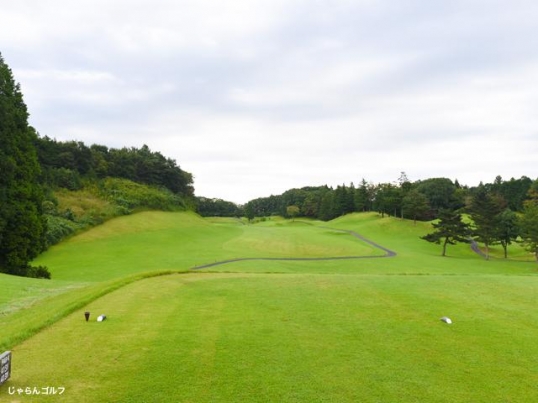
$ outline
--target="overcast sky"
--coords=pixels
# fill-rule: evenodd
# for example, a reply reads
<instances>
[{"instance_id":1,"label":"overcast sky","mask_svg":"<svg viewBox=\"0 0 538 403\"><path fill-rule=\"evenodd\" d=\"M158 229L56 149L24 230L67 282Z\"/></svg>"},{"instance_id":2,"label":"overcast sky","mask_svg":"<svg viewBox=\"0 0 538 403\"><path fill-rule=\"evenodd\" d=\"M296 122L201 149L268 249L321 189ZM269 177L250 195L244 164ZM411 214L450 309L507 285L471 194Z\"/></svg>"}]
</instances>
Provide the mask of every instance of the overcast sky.
<instances>
[{"instance_id":1,"label":"overcast sky","mask_svg":"<svg viewBox=\"0 0 538 403\"><path fill-rule=\"evenodd\" d=\"M18 0L3 3L0 9L0 51L22 88L32 124L42 136L119 148L147 146L177 161L181 168L194 174L196 194L243 203L254 198L278 194L295 187L357 183L363 178L372 183L396 181L403 170L411 181L443 176L471 186L493 181L498 174L506 180L523 176L538 178L538 2L534 0L356 0L341 1L257 0L135 0Z\"/></svg>"}]
</instances>

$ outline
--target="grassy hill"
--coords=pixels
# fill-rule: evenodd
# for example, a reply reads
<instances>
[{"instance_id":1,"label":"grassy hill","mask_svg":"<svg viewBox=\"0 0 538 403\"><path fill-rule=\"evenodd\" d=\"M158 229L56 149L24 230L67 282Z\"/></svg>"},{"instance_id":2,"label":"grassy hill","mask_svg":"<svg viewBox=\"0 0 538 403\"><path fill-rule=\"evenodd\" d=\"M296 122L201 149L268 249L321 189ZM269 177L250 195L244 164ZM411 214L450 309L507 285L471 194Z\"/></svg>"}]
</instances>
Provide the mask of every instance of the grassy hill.
<instances>
[{"instance_id":1,"label":"grassy hill","mask_svg":"<svg viewBox=\"0 0 538 403\"><path fill-rule=\"evenodd\" d=\"M449 247L447 258L440 257L440 247L418 239L432 226L370 214L352 214L329 222L271 219L251 226L237 219L203 219L192 213L147 212L116 218L53 247L34 262L48 266L54 278L50 281L1 276L8 292L0 297L0 313L3 322L0 347L13 350L14 366L9 386L65 386L62 401L197 402L264 401L301 402L305 401L372 402L469 402L534 401L538 399L535 330L538 316L535 309L538 283L536 263L495 259L486 262L463 244ZM395 257L379 257L385 253L343 231L354 231L398 253ZM264 258L364 256L363 258L313 261L260 260ZM190 270L197 265L247 257L253 260L230 262L202 270ZM33 401L31 396L6 396L6 385L0 389L0 397L10 401ZM438 319L446 314L455 322L449 326ZM94 322L97 315L104 313L109 317L104 323ZM84 322L83 311L92 312L91 322ZM522 257L524 253L513 246L513 254Z\"/></svg>"},{"instance_id":2,"label":"grassy hill","mask_svg":"<svg viewBox=\"0 0 538 403\"><path fill-rule=\"evenodd\" d=\"M178 211L186 210L189 202L167 189L138 183L126 179L116 178L106 178L98 180L84 180L79 190L70 190L63 188L49 189L44 206L47 228L46 240L48 245L53 245L72 235L101 224L113 218L145 210Z\"/></svg>"}]
</instances>

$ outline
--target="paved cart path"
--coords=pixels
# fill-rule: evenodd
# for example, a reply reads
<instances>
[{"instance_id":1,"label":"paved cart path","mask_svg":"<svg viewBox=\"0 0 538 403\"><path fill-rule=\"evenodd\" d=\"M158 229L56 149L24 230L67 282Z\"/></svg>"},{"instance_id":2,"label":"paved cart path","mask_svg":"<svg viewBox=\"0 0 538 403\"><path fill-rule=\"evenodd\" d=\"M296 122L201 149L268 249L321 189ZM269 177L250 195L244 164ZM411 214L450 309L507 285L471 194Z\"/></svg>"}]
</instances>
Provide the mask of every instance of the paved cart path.
<instances>
[{"instance_id":1,"label":"paved cart path","mask_svg":"<svg viewBox=\"0 0 538 403\"><path fill-rule=\"evenodd\" d=\"M310 258L306 257L274 257L240 258L229 259L192 267L191 270L198 270L231 263L245 261L319 261L342 260L380 258L392 257L396 256L396 252L393 251L378 244L351 230L345 230L326 227L319 227L323 228L346 233L372 246L385 252L384 255L347 256L331 257L314 257Z\"/></svg>"}]
</instances>

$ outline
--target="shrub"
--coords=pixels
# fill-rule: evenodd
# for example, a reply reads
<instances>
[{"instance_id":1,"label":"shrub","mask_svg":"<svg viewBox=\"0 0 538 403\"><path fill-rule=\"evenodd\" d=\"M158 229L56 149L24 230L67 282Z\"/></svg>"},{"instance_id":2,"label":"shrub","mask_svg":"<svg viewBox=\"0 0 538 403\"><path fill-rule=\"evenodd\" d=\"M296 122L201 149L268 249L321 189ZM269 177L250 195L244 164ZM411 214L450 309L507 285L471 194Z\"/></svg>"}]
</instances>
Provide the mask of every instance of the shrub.
<instances>
[{"instance_id":1,"label":"shrub","mask_svg":"<svg viewBox=\"0 0 538 403\"><path fill-rule=\"evenodd\" d=\"M53 245L59 242L63 239L72 234L80 227L74 222L63 217L50 215L45 215L46 220L47 224L47 229L45 237L47 246Z\"/></svg>"},{"instance_id":2,"label":"shrub","mask_svg":"<svg viewBox=\"0 0 538 403\"><path fill-rule=\"evenodd\" d=\"M26 277L49 279L51 278L51 275L47 267L43 266L28 266L26 270Z\"/></svg>"}]
</instances>

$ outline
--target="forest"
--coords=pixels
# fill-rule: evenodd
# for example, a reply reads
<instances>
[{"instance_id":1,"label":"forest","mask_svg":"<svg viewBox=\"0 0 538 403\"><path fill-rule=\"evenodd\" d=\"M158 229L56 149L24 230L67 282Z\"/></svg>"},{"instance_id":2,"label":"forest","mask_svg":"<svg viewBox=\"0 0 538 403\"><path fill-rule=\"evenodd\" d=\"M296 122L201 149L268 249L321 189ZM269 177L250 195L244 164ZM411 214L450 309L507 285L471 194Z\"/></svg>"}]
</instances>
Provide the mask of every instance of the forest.
<instances>
[{"instance_id":1,"label":"forest","mask_svg":"<svg viewBox=\"0 0 538 403\"><path fill-rule=\"evenodd\" d=\"M192 174L182 170L173 159L167 158L160 153L151 151L146 144L139 149L133 147L116 149L101 145L94 144L89 147L82 142L76 141L59 142L46 136L44 137L34 136L34 142L41 171L43 183L47 185L61 187L71 190L76 190L82 188L82 179L102 179L108 177L113 177L127 179L138 183L165 188L184 197L192 197L194 193Z\"/></svg>"},{"instance_id":2,"label":"forest","mask_svg":"<svg viewBox=\"0 0 538 403\"><path fill-rule=\"evenodd\" d=\"M327 221L352 212L375 211L379 214L424 221L437 218L439 211L443 209L456 210L466 207L479 191L483 191L495 198L500 207L520 212L524 206L524 202L530 198L529 192L536 182L525 176L518 179L504 180L498 175L493 183L480 184L476 187L461 186L457 180L453 181L447 178L433 178L411 182L407 178L406 174L402 172L399 179L391 183L374 184L363 179L358 186L342 184L334 188L328 186L306 187L298 189L291 189L279 195L260 198L249 201L244 207L244 214L250 218L262 216L278 215L289 216L287 212L288 206L297 206L299 210L298 215Z\"/></svg>"}]
</instances>

